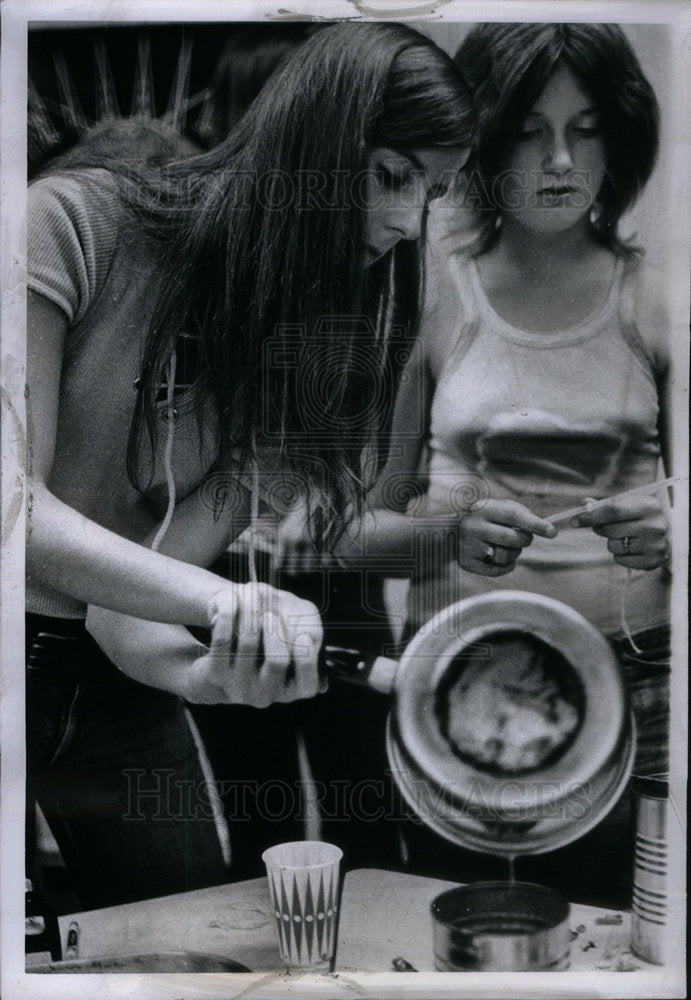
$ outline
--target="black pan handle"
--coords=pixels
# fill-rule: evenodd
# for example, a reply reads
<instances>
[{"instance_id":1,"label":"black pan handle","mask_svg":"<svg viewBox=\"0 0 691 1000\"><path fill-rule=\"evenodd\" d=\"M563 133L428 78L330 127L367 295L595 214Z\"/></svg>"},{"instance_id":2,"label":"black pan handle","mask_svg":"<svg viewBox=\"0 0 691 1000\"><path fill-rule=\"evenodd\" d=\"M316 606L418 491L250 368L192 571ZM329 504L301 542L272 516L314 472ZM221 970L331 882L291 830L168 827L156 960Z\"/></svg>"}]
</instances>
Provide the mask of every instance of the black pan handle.
<instances>
[{"instance_id":1,"label":"black pan handle","mask_svg":"<svg viewBox=\"0 0 691 1000\"><path fill-rule=\"evenodd\" d=\"M393 692L398 661L390 658L356 650L332 646L324 646L320 655L320 669L330 679L336 679L369 687L382 693L389 694Z\"/></svg>"}]
</instances>

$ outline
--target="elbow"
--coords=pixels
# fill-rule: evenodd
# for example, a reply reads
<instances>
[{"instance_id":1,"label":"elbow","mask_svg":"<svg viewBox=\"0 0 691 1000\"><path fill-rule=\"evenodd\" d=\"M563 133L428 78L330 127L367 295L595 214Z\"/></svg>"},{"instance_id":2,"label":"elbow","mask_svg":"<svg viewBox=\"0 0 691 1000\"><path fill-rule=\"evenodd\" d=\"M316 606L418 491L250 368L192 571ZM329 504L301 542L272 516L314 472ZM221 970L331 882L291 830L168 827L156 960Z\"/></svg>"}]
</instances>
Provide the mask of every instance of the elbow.
<instances>
[{"instance_id":1,"label":"elbow","mask_svg":"<svg viewBox=\"0 0 691 1000\"><path fill-rule=\"evenodd\" d=\"M48 516L47 511L54 497L42 477L27 475L26 482L26 554L27 569L36 569L36 559L41 562L45 554L43 550L44 528Z\"/></svg>"}]
</instances>

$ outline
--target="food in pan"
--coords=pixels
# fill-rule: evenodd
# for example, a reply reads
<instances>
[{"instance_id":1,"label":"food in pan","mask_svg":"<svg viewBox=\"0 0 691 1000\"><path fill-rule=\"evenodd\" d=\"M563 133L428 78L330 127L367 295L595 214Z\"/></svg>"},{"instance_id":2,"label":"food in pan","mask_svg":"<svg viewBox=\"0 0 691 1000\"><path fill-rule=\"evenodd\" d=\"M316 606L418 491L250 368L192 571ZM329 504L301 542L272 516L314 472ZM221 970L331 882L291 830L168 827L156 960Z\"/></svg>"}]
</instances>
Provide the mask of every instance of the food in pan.
<instances>
[{"instance_id":1,"label":"food in pan","mask_svg":"<svg viewBox=\"0 0 691 1000\"><path fill-rule=\"evenodd\" d=\"M562 655L541 640L513 631L489 636L482 642L471 645L455 660L437 694L437 712L441 730L454 752L462 759L480 768L500 774L514 774L535 769L556 759L572 741L581 723L583 710L583 690L573 669Z\"/></svg>"}]
</instances>

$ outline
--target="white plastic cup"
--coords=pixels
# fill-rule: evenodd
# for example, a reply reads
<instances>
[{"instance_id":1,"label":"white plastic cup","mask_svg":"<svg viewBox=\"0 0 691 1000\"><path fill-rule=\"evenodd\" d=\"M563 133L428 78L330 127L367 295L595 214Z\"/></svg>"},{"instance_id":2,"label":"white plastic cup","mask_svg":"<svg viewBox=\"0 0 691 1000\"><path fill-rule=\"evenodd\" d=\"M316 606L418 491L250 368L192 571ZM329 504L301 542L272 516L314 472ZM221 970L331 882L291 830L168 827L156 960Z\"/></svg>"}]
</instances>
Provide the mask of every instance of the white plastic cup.
<instances>
[{"instance_id":1,"label":"white plastic cup","mask_svg":"<svg viewBox=\"0 0 691 1000\"><path fill-rule=\"evenodd\" d=\"M330 969L335 953L339 889L339 871L342 851L334 845L319 841L296 841L276 845L264 851L262 858L266 866L271 899L275 915L281 960L289 967Z\"/></svg>"}]
</instances>

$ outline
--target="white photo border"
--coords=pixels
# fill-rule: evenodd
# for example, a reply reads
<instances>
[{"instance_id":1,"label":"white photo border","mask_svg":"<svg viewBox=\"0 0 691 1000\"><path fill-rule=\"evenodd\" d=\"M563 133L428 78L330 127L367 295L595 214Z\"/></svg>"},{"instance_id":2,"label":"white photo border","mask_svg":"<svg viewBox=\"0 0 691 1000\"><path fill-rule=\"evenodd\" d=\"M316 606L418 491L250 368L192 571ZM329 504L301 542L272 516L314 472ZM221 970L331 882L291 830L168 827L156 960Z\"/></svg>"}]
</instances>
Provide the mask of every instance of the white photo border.
<instances>
[{"instance_id":1,"label":"white photo border","mask_svg":"<svg viewBox=\"0 0 691 1000\"><path fill-rule=\"evenodd\" d=\"M688 345L691 160L689 35L691 6L673 1L566 0L483 0L276 0L272 3L243 0L117 0L3 0L2 14L0 190L2 197L1 341L2 383L2 585L0 649L2 672L0 731L2 735L0 845L2 908L0 915L0 991L6 1000L146 996L165 998L310 997L444 998L449 997L685 997L685 848L687 725L686 643L688 520L687 496L688 466L674 470L684 481L675 494L675 578L673 596L673 650L670 794L670 852L675 861L671 896L678 935L675 966L624 976L620 973L460 974L353 973L330 976L287 977L277 973L230 976L119 975L33 976L24 972L23 921L24 708L23 664L24 558L24 476L26 449L24 400L25 342L25 245L27 26L39 27L216 21L340 19L438 23L446 21L596 21L669 25L673 40L673 100L664 111L676 140L671 156L674 195L680 202L670 214L670 305L673 316L674 414L673 451L682 463L688 454Z\"/></svg>"}]
</instances>

